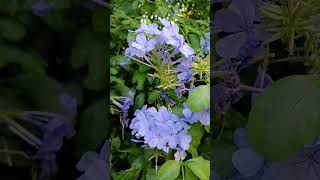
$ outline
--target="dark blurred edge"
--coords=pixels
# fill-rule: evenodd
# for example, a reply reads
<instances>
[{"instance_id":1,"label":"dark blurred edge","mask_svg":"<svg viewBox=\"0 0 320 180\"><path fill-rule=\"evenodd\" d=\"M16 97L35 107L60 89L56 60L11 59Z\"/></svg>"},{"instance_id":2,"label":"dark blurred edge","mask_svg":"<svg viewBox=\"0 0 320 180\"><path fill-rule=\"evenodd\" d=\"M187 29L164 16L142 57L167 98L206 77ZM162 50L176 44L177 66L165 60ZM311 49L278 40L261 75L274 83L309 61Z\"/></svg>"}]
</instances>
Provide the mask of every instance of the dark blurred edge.
<instances>
[{"instance_id":1,"label":"dark blurred edge","mask_svg":"<svg viewBox=\"0 0 320 180\"><path fill-rule=\"evenodd\" d=\"M212 93L213 87L212 74L213 76L213 65L216 60L215 61L214 52L214 48L212 47L214 43L213 40L213 21L214 17L213 8L213 4L214 0L210 0L210 73L211 77L210 84L210 125L210 148L211 151L213 140L213 129L214 123L213 125L214 109L214 105L213 98L214 94ZM214 171L212 171L213 167L213 155L210 151L210 180L214 179L213 178L211 173Z\"/></svg>"},{"instance_id":2,"label":"dark blurred edge","mask_svg":"<svg viewBox=\"0 0 320 180\"><path fill-rule=\"evenodd\" d=\"M110 32L110 22L111 8L111 4L110 0L106 0L107 4L109 4L108 8L107 9L107 18L109 18L108 24L107 25L109 30L107 32L106 39L108 43L107 44L106 56L107 62L107 85L108 83L107 90L107 100L106 98L107 104L107 108L106 108L109 113L107 113L107 118L109 125L108 134L109 148L106 149L109 151L108 153L107 151L107 166L109 169L107 169L107 172L108 176L107 180L110 180L111 178L110 171L110 148L111 150L110 144L111 146L110 139L110 133L112 126L112 124L110 120L111 115L110 114L110 76L110 39L111 41Z\"/></svg>"}]
</instances>

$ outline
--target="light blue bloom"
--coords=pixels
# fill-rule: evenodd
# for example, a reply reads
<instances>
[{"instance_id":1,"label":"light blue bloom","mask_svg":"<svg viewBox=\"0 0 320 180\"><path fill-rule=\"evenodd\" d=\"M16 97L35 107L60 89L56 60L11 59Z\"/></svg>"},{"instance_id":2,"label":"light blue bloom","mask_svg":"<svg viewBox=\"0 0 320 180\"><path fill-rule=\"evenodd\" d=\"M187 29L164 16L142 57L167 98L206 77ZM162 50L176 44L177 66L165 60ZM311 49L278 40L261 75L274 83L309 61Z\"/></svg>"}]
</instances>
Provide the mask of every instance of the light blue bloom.
<instances>
[{"instance_id":1,"label":"light blue bloom","mask_svg":"<svg viewBox=\"0 0 320 180\"><path fill-rule=\"evenodd\" d=\"M178 73L178 79L180 83L186 83L190 81L193 75L192 66L193 61L193 57L188 57L190 58L187 58L183 60L182 61L177 67L176 70Z\"/></svg>"},{"instance_id":2,"label":"light blue bloom","mask_svg":"<svg viewBox=\"0 0 320 180\"><path fill-rule=\"evenodd\" d=\"M147 51L148 52L149 52L154 49L156 44L157 44L157 40L153 39L149 40L147 40L146 36L142 33L141 33L137 35L136 40L136 41L132 43L132 47L136 48L137 50L141 51L141 55L140 53L135 54L139 57L143 57Z\"/></svg>"},{"instance_id":3,"label":"light blue bloom","mask_svg":"<svg viewBox=\"0 0 320 180\"><path fill-rule=\"evenodd\" d=\"M205 125L209 125L210 123L210 109L209 107L204 110L200 112L195 113L196 120L197 118L201 123L201 124Z\"/></svg>"},{"instance_id":4,"label":"light blue bloom","mask_svg":"<svg viewBox=\"0 0 320 180\"><path fill-rule=\"evenodd\" d=\"M98 180L104 180L109 179L109 157L108 159L110 148L108 139L104 145L101 149L99 154L95 152L90 151L85 153L81 158L76 167L79 171L84 171L84 174L77 178L77 180L93 180L91 179Z\"/></svg>"},{"instance_id":5,"label":"light blue bloom","mask_svg":"<svg viewBox=\"0 0 320 180\"><path fill-rule=\"evenodd\" d=\"M167 43L165 44L171 45L177 48L183 45L183 44L185 40L183 36L179 34L179 28L176 24L172 24L172 25L165 19L159 18L160 22L165 26L162 29L162 31L159 37L159 43L162 44ZM187 48L186 46L185 48Z\"/></svg>"},{"instance_id":6,"label":"light blue bloom","mask_svg":"<svg viewBox=\"0 0 320 180\"><path fill-rule=\"evenodd\" d=\"M158 25L154 23L147 25L145 23L141 23L141 24L140 28L135 31L137 34L142 33L144 33L154 35L160 35L161 33L162 32L158 29Z\"/></svg>"},{"instance_id":7,"label":"light blue bloom","mask_svg":"<svg viewBox=\"0 0 320 180\"><path fill-rule=\"evenodd\" d=\"M160 107L158 111L153 107L147 108L146 104L139 110L134 113L135 117L132 121L130 125L130 129L132 129L132 134L138 138L142 138L144 139L143 143L152 149L155 148L162 150L168 154L169 148L181 151L187 150L191 141L191 137L186 130L190 128L187 123L174 114L168 111L164 106Z\"/></svg>"},{"instance_id":8,"label":"light blue bloom","mask_svg":"<svg viewBox=\"0 0 320 180\"><path fill-rule=\"evenodd\" d=\"M190 123L194 123L198 121L200 121L202 125L209 125L210 123L210 107L209 107L204 110L200 112L196 112L196 113L191 111L188 107L186 103L184 103L183 106L184 107L183 112L184 117L183 120Z\"/></svg>"},{"instance_id":9,"label":"light blue bloom","mask_svg":"<svg viewBox=\"0 0 320 180\"><path fill-rule=\"evenodd\" d=\"M209 32L205 34L205 39L203 45L203 53L206 54L210 53L210 32Z\"/></svg>"},{"instance_id":10,"label":"light blue bloom","mask_svg":"<svg viewBox=\"0 0 320 180\"><path fill-rule=\"evenodd\" d=\"M147 38L143 33L139 33L136 38L134 42L129 42L129 48L126 49L125 54L130 57L135 55L139 57L144 57L147 52L149 52L154 49L156 44L157 44L157 40L153 39L149 40L147 40Z\"/></svg>"},{"instance_id":11,"label":"light blue bloom","mask_svg":"<svg viewBox=\"0 0 320 180\"><path fill-rule=\"evenodd\" d=\"M37 2L32 5L32 13L37 16L41 17L46 16L53 10L54 6L54 4L53 3L49 3L41 1Z\"/></svg>"},{"instance_id":12,"label":"light blue bloom","mask_svg":"<svg viewBox=\"0 0 320 180\"><path fill-rule=\"evenodd\" d=\"M185 43L186 44L184 44L179 48L182 54L187 58L193 55L194 55L194 51L189 45Z\"/></svg>"},{"instance_id":13,"label":"light blue bloom","mask_svg":"<svg viewBox=\"0 0 320 180\"><path fill-rule=\"evenodd\" d=\"M187 155L185 151L177 151L174 155L176 161L184 160L186 156Z\"/></svg>"}]
</instances>

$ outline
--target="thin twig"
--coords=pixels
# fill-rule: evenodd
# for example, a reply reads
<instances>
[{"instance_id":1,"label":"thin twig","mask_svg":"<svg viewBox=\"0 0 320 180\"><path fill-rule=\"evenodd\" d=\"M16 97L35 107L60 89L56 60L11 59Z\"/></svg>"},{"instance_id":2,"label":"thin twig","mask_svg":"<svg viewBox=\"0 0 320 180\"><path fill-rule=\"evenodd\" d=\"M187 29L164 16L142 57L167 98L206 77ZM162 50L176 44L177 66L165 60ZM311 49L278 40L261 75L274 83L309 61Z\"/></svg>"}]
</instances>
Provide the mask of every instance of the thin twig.
<instances>
[{"instance_id":1,"label":"thin twig","mask_svg":"<svg viewBox=\"0 0 320 180\"><path fill-rule=\"evenodd\" d=\"M285 58L272 60L268 61L271 63L275 63L288 62L303 62L304 58L303 60L303 57L288 57L290 58Z\"/></svg>"},{"instance_id":2,"label":"thin twig","mask_svg":"<svg viewBox=\"0 0 320 180\"><path fill-rule=\"evenodd\" d=\"M257 88L245 85L241 84L239 87L240 90L249 91L259 93L263 91L263 89L259 88Z\"/></svg>"}]
</instances>

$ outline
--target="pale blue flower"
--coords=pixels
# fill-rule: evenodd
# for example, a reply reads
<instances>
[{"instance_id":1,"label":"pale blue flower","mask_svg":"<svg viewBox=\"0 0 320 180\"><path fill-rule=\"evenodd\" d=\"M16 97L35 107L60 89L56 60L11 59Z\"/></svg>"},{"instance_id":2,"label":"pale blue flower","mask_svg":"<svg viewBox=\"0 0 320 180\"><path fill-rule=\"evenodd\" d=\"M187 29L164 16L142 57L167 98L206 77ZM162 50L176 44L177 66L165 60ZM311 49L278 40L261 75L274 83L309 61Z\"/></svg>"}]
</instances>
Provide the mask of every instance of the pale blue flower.
<instances>
[{"instance_id":1,"label":"pale blue flower","mask_svg":"<svg viewBox=\"0 0 320 180\"><path fill-rule=\"evenodd\" d=\"M194 55L194 51L189 45L185 43L186 44L184 44L179 48L182 54L187 58L191 56L192 55Z\"/></svg>"},{"instance_id":2,"label":"pale blue flower","mask_svg":"<svg viewBox=\"0 0 320 180\"><path fill-rule=\"evenodd\" d=\"M188 57L190 58L183 59L179 65L177 66L176 70L178 73L178 79L180 83L186 83L190 81L193 75L192 66L193 61L193 57Z\"/></svg>"},{"instance_id":3,"label":"pale blue flower","mask_svg":"<svg viewBox=\"0 0 320 180\"><path fill-rule=\"evenodd\" d=\"M134 42L129 42L129 47L126 49L125 54L130 57L135 55L139 57L144 57L147 52L149 52L154 49L156 44L157 44L157 40L153 39L147 40L147 38L143 33L139 33L141 34L138 34Z\"/></svg>"},{"instance_id":4,"label":"pale blue flower","mask_svg":"<svg viewBox=\"0 0 320 180\"><path fill-rule=\"evenodd\" d=\"M183 36L179 34L179 28L176 24L172 24L172 25L165 19L159 18L161 19L159 19L164 26L161 33L159 37L159 43L161 44L165 43L169 45L171 45L177 48L183 45L183 44L185 40Z\"/></svg>"},{"instance_id":5,"label":"pale blue flower","mask_svg":"<svg viewBox=\"0 0 320 180\"><path fill-rule=\"evenodd\" d=\"M107 140L101 149L99 154L95 152L91 151L87 152L82 156L80 160L76 166L77 170L84 172L81 176L76 179L78 180L93 180L91 179L98 180L104 180L109 179L109 158L106 156L109 156L110 147L109 145L109 141Z\"/></svg>"},{"instance_id":6,"label":"pale blue flower","mask_svg":"<svg viewBox=\"0 0 320 180\"><path fill-rule=\"evenodd\" d=\"M154 35L160 35L161 33L159 29L158 30L158 25L154 23L147 25L145 23L141 23L141 24L140 28L135 31L137 33L144 33Z\"/></svg>"},{"instance_id":7,"label":"pale blue flower","mask_svg":"<svg viewBox=\"0 0 320 180\"><path fill-rule=\"evenodd\" d=\"M184 160L185 159L187 154L186 153L185 151L177 151L174 155L176 161Z\"/></svg>"},{"instance_id":8,"label":"pale blue flower","mask_svg":"<svg viewBox=\"0 0 320 180\"><path fill-rule=\"evenodd\" d=\"M132 134L138 138L142 138L144 139L143 143L152 149L155 148L162 150L168 154L169 148L179 150L187 150L191 141L191 137L186 130L190 128L187 123L174 114L170 112L164 107L160 107L158 111L153 107L149 108L148 109L146 105L141 108L142 109L135 112L135 118L133 118L129 128L132 129Z\"/></svg>"},{"instance_id":9,"label":"pale blue flower","mask_svg":"<svg viewBox=\"0 0 320 180\"><path fill-rule=\"evenodd\" d=\"M210 123L210 107L209 107L204 110L200 112L192 112L188 107L186 103L184 103L183 106L184 107L183 112L184 117L183 120L190 123L194 123L198 121L203 125L209 125Z\"/></svg>"},{"instance_id":10,"label":"pale blue flower","mask_svg":"<svg viewBox=\"0 0 320 180\"><path fill-rule=\"evenodd\" d=\"M197 118L201 123L201 124L205 125L209 125L210 123L210 108L206 108L206 109L200 112L195 113L196 120Z\"/></svg>"},{"instance_id":11,"label":"pale blue flower","mask_svg":"<svg viewBox=\"0 0 320 180\"><path fill-rule=\"evenodd\" d=\"M37 16L44 17L42 16L47 16L53 9L54 8L54 4L53 3L49 3L41 1L37 2L32 5L32 13Z\"/></svg>"},{"instance_id":12,"label":"pale blue flower","mask_svg":"<svg viewBox=\"0 0 320 180\"><path fill-rule=\"evenodd\" d=\"M133 47L140 51L140 53L135 54L139 57L143 57L145 54L145 53L150 51L154 49L156 44L157 44L157 40L153 39L149 40L147 40L146 36L142 33L141 33L137 35L136 40L136 41L132 43L132 47Z\"/></svg>"}]
</instances>

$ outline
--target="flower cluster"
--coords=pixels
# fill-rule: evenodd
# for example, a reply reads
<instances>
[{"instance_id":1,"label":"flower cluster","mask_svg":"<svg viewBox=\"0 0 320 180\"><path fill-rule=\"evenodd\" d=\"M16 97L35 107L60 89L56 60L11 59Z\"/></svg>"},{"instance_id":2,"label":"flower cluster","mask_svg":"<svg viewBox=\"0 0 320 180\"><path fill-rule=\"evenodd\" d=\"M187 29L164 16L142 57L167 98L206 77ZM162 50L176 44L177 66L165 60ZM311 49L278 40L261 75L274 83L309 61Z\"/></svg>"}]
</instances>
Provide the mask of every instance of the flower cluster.
<instances>
[{"instance_id":1,"label":"flower cluster","mask_svg":"<svg viewBox=\"0 0 320 180\"><path fill-rule=\"evenodd\" d=\"M132 57L136 56L142 58L148 59L151 51L155 49L156 45L159 45L158 49L163 49L165 52L167 45L171 45L174 48L172 56L180 52L187 58L194 54L193 49L186 43L184 38L179 32L179 28L177 25L159 17L159 21L162 23L163 27L160 32L157 24L153 23L148 25L142 21L140 28L134 31L137 35L134 41L129 41L129 47L126 49L125 53L128 57Z\"/></svg>"},{"instance_id":2,"label":"flower cluster","mask_svg":"<svg viewBox=\"0 0 320 180\"><path fill-rule=\"evenodd\" d=\"M221 64L215 67L214 70L222 73L224 82L220 82L214 87L217 93L214 99L215 109L216 112L219 116L228 111L230 105L238 101L242 96L244 91L249 91L253 92L252 97L252 102L260 91L272 83L271 77L260 67L258 68L257 79L253 87L249 87L240 83L240 79L238 73L253 64L253 59L256 57L263 57L266 53L262 47L263 43L270 37L269 33L262 30L260 26L260 15L257 10L258 3L253 0L246 0L242 1L238 0L230 1L229 8L218 10L216 14L214 25L214 29L216 29L218 33L223 33L227 35L218 40L215 45L216 52L222 59L220 62Z\"/></svg>"},{"instance_id":3,"label":"flower cluster","mask_svg":"<svg viewBox=\"0 0 320 180\"><path fill-rule=\"evenodd\" d=\"M80 176L77 180L89 180L94 178L96 180L104 180L109 178L108 170L109 168L109 162L110 144L108 140L107 140L101 149L99 154L95 152L90 151L85 153L81 158L76 167L79 171L84 171L84 174Z\"/></svg>"},{"instance_id":4,"label":"flower cluster","mask_svg":"<svg viewBox=\"0 0 320 180\"><path fill-rule=\"evenodd\" d=\"M130 127L132 130L132 134L139 138L143 137L144 141L143 142L152 149L155 148L162 150L167 153L169 152L169 148L174 149L178 151L184 151L189 149L191 138L187 131L190 127L187 122L180 118L174 114L168 111L166 107L160 107L158 112L154 107L149 108L145 105L139 110L134 113L135 117L132 120Z\"/></svg>"}]
</instances>

